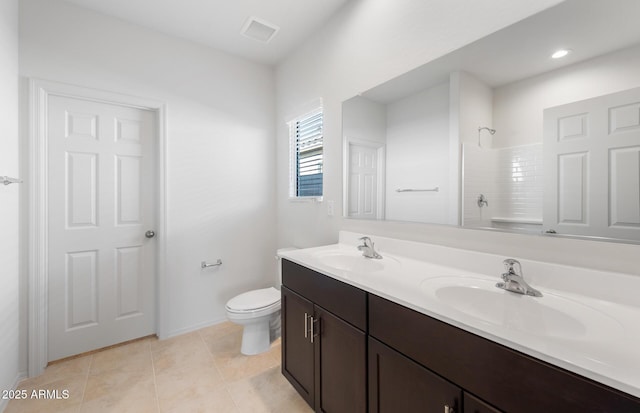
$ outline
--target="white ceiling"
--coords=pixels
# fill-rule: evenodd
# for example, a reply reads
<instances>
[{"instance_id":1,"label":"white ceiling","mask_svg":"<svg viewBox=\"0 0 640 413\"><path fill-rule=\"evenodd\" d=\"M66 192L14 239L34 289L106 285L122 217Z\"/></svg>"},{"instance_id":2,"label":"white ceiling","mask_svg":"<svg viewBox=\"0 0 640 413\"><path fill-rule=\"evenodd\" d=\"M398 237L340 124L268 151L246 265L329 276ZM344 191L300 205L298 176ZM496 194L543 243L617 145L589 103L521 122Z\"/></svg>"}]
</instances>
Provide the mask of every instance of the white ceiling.
<instances>
[{"instance_id":1,"label":"white ceiling","mask_svg":"<svg viewBox=\"0 0 640 413\"><path fill-rule=\"evenodd\" d=\"M469 72L492 87L500 86L630 46L640 43L640 25L636 19L640 14L640 0L567 0L562 3L512 25L363 93L365 97L381 103L388 103L448 80L449 73L460 70ZM558 60L551 59L550 55L559 48L568 48L573 50L569 56Z\"/></svg>"},{"instance_id":2,"label":"white ceiling","mask_svg":"<svg viewBox=\"0 0 640 413\"><path fill-rule=\"evenodd\" d=\"M350 0L105 0L64 0L76 5L119 18L126 21L171 35L189 40L220 50L255 61L267 64L274 64L285 57L317 30L340 8ZM281 29L267 45L243 36L240 32L247 19L253 16L277 26Z\"/></svg>"}]
</instances>

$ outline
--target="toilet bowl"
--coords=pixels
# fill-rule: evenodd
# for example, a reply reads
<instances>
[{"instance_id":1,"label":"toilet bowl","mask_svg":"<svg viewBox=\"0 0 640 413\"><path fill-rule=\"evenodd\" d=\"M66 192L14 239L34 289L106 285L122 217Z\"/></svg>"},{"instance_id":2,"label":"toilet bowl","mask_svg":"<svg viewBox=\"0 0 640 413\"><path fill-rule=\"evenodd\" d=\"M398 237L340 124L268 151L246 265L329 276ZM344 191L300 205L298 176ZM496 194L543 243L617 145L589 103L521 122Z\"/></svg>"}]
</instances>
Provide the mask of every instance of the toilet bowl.
<instances>
[{"instance_id":1,"label":"toilet bowl","mask_svg":"<svg viewBox=\"0 0 640 413\"><path fill-rule=\"evenodd\" d=\"M253 355L261 353L268 350L272 342L280 336L280 291L273 287L263 289L254 290L243 293L233 298L227 302L226 309L227 317L230 321L243 326L243 332L241 348L241 353L247 355Z\"/></svg>"},{"instance_id":2,"label":"toilet bowl","mask_svg":"<svg viewBox=\"0 0 640 413\"><path fill-rule=\"evenodd\" d=\"M226 311L227 317L230 321L243 326L243 332L241 348L241 353L247 355L255 355L268 350L271 343L279 337L281 328L280 310L281 306L280 301L281 295L279 290L273 287L249 291L232 298L226 303ZM281 264L278 258L277 268L278 277L277 288L281 283ZM278 253L283 251L290 250L295 248L278 249Z\"/></svg>"}]
</instances>

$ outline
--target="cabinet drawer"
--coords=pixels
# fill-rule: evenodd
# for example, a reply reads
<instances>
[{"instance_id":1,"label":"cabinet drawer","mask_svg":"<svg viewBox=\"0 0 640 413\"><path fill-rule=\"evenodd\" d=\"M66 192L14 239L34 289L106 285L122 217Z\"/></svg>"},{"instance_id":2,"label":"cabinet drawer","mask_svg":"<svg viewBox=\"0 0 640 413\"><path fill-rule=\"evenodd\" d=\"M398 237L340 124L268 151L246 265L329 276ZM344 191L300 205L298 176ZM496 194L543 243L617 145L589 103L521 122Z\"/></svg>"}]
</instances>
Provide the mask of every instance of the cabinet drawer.
<instances>
[{"instance_id":1,"label":"cabinet drawer","mask_svg":"<svg viewBox=\"0 0 640 413\"><path fill-rule=\"evenodd\" d=\"M365 332L367 325L366 320L367 293L357 288L287 260L282 259L282 282L286 287L327 310Z\"/></svg>"},{"instance_id":2,"label":"cabinet drawer","mask_svg":"<svg viewBox=\"0 0 640 413\"><path fill-rule=\"evenodd\" d=\"M379 297L369 294L369 334L477 396L488 401L501 410L509 412L532 413L557 411L582 413L589 412L640 412L640 399L582 377L437 320Z\"/></svg>"}]
</instances>

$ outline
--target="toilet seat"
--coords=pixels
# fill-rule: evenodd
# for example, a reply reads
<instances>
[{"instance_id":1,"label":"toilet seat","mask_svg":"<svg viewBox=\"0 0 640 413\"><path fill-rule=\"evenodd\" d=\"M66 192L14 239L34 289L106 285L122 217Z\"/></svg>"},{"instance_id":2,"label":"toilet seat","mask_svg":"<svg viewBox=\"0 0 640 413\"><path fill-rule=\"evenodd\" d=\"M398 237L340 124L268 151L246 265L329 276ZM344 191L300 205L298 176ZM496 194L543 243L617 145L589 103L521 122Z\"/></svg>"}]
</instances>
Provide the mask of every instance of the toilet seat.
<instances>
[{"instance_id":1,"label":"toilet seat","mask_svg":"<svg viewBox=\"0 0 640 413\"><path fill-rule=\"evenodd\" d=\"M238 315L249 315L258 316L258 313L265 314L269 314L280 309L280 291L270 286L269 288L254 290L243 293L229 300L226 305L227 312Z\"/></svg>"}]
</instances>

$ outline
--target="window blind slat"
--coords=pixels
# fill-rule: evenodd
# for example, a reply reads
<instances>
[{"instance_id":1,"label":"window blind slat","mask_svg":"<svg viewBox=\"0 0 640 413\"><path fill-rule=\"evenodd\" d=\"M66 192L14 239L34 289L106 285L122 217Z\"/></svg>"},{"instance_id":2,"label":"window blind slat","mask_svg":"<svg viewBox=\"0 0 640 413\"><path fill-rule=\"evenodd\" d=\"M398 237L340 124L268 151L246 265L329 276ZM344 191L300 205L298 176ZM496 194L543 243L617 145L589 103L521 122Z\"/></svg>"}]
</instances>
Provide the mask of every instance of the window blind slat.
<instances>
[{"instance_id":1,"label":"window blind slat","mask_svg":"<svg viewBox=\"0 0 640 413\"><path fill-rule=\"evenodd\" d=\"M321 111L317 113L297 121L297 126L304 126L310 124L314 124L322 123L322 119L323 115Z\"/></svg>"},{"instance_id":2,"label":"window blind slat","mask_svg":"<svg viewBox=\"0 0 640 413\"><path fill-rule=\"evenodd\" d=\"M298 120L292 125L295 142L292 142L295 153L295 196L322 196L323 170L323 113L320 111Z\"/></svg>"}]
</instances>

